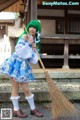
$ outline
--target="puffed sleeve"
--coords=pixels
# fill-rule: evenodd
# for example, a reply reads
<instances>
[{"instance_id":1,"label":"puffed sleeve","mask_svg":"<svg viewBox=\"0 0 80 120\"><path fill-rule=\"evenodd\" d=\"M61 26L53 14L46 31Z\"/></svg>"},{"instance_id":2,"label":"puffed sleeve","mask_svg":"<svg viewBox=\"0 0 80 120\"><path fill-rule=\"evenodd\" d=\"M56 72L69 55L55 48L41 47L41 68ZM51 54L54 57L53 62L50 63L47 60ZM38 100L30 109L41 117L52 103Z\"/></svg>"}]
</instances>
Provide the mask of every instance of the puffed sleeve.
<instances>
[{"instance_id":1,"label":"puffed sleeve","mask_svg":"<svg viewBox=\"0 0 80 120\"><path fill-rule=\"evenodd\" d=\"M31 58L29 58L30 63L35 64L38 62L38 58L35 52L34 52Z\"/></svg>"},{"instance_id":2,"label":"puffed sleeve","mask_svg":"<svg viewBox=\"0 0 80 120\"><path fill-rule=\"evenodd\" d=\"M25 42L23 38L21 38L15 47L15 51L17 55L21 58L25 59L32 58L33 52L32 48L30 47L28 41Z\"/></svg>"}]
</instances>

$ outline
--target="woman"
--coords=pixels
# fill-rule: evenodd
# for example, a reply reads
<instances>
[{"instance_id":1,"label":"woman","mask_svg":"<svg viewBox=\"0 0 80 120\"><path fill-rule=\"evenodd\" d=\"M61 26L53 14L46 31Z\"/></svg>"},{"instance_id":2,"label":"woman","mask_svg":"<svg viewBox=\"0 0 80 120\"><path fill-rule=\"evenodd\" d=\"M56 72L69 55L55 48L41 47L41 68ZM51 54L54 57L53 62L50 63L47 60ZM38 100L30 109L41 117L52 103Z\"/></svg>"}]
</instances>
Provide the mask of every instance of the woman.
<instances>
[{"instance_id":1,"label":"woman","mask_svg":"<svg viewBox=\"0 0 80 120\"><path fill-rule=\"evenodd\" d=\"M28 25L20 37L19 37L17 45L15 47L15 51L10 58L7 59L0 67L0 73L2 73L9 76L11 78L12 84L12 91L10 99L11 99L14 109L13 110L13 116L19 117L22 118L27 117L27 115L25 115L19 107L18 101L20 97L18 94L19 85L19 83L25 95L25 98L28 102L30 106L31 111L30 112L31 114L36 116L39 117L43 117L43 116L36 108L34 102L34 94L32 94L28 87L28 82L32 82L35 81L35 78L32 72L32 70L30 64L31 63L36 64L38 61L38 59L35 51L36 47L36 42L38 42L38 40L41 30L40 22L37 20L32 20ZM26 30L27 30L29 34L27 34Z\"/></svg>"}]
</instances>

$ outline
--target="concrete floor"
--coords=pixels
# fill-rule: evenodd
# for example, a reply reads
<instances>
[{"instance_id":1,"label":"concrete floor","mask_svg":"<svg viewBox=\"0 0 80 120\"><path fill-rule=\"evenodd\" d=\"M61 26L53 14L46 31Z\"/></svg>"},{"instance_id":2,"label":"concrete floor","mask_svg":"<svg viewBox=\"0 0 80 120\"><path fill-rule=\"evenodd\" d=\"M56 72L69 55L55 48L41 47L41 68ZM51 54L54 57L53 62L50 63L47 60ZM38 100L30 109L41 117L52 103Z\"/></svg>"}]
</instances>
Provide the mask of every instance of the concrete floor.
<instances>
[{"instance_id":1,"label":"concrete floor","mask_svg":"<svg viewBox=\"0 0 80 120\"><path fill-rule=\"evenodd\" d=\"M12 117L12 119L11 120L53 120L52 117L50 108L50 104L42 104L36 103L36 108L45 116L43 117L39 118L41 117L36 117L32 115L30 115L30 109L28 104L23 104L23 102L20 106L20 107L23 111L24 113L28 115L28 117L24 118ZM8 104L5 104L1 103L3 104L1 108L12 108L12 107L11 103L10 105ZM79 111L80 111L80 103L77 103L75 104ZM80 120L80 112L78 118L79 119L67 119L70 120ZM9 120L11 119L3 119L5 120ZM61 120L65 120L63 119L58 119ZM2 119L0 119L0 120L4 120Z\"/></svg>"}]
</instances>

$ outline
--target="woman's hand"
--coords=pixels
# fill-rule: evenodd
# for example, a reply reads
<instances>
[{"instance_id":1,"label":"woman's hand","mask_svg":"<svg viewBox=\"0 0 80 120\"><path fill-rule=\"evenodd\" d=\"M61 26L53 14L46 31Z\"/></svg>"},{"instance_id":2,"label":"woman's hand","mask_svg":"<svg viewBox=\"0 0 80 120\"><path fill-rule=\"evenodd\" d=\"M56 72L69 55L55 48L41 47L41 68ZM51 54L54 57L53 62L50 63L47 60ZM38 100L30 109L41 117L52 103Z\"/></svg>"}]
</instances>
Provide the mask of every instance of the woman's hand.
<instances>
[{"instance_id":1,"label":"woman's hand","mask_svg":"<svg viewBox=\"0 0 80 120\"><path fill-rule=\"evenodd\" d=\"M28 38L28 40L34 50L36 49L36 44L34 42L33 36L29 35Z\"/></svg>"},{"instance_id":2,"label":"woman's hand","mask_svg":"<svg viewBox=\"0 0 80 120\"><path fill-rule=\"evenodd\" d=\"M35 51L36 47L36 44L34 43L33 42L32 47Z\"/></svg>"},{"instance_id":3,"label":"woman's hand","mask_svg":"<svg viewBox=\"0 0 80 120\"><path fill-rule=\"evenodd\" d=\"M28 40L31 45L34 43L34 40L32 36L30 35L28 35Z\"/></svg>"},{"instance_id":4,"label":"woman's hand","mask_svg":"<svg viewBox=\"0 0 80 120\"><path fill-rule=\"evenodd\" d=\"M33 44L34 40L32 36L28 34L24 34L22 37L25 41L28 40L31 45Z\"/></svg>"},{"instance_id":5,"label":"woman's hand","mask_svg":"<svg viewBox=\"0 0 80 120\"><path fill-rule=\"evenodd\" d=\"M29 35L25 34L21 37L24 38L25 41L28 40L34 50L36 49L36 44L34 42L33 36L28 34Z\"/></svg>"}]
</instances>

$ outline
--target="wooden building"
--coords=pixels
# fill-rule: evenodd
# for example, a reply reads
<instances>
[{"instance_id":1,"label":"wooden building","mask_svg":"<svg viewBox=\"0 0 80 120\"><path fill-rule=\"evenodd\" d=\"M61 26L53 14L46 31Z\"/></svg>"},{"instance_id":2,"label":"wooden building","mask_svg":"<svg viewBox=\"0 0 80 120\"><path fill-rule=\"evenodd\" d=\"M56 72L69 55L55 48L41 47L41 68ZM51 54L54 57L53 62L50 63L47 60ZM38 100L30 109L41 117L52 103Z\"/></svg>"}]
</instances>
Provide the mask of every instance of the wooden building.
<instances>
[{"instance_id":1,"label":"wooden building","mask_svg":"<svg viewBox=\"0 0 80 120\"><path fill-rule=\"evenodd\" d=\"M42 59L44 63L47 68L80 68L80 4L79 0L71 0L73 1L67 0L63 1L57 0L48 0L42 1L44 0L13 0L15 1L9 0L1 0L0 3L0 11L19 12L22 19L24 19L25 24L27 24L30 20L35 19L39 19L41 22L42 29L41 40L41 47ZM13 26L14 21L6 21L2 20L1 22L0 20L0 25L6 26L5 27L6 35L7 33L7 28L9 24L12 24Z\"/></svg>"},{"instance_id":2,"label":"wooden building","mask_svg":"<svg viewBox=\"0 0 80 120\"><path fill-rule=\"evenodd\" d=\"M71 3L72 1L71 6L69 0L65 0L65 3L64 3L64 0L63 3L64 4L67 3L69 5L60 5L61 3L62 1L58 0L55 2L57 2L58 5L52 5L52 6L49 4L53 4L55 1L55 0L51 1L53 0L47 1L49 0L45 0L45 4L47 5L43 5L44 1L42 0L39 2L38 9L38 19L43 20L41 21L45 23L43 24L42 22L42 26L44 31L42 31L44 34L43 33L41 44L42 42L42 52L44 52L48 54L45 56L43 56L43 60L46 66L46 67L50 67L55 68L55 67L72 68L80 68L80 34L80 1L78 1L72 0ZM45 33L46 35L44 35ZM73 5L74 4L76 5Z\"/></svg>"}]
</instances>

